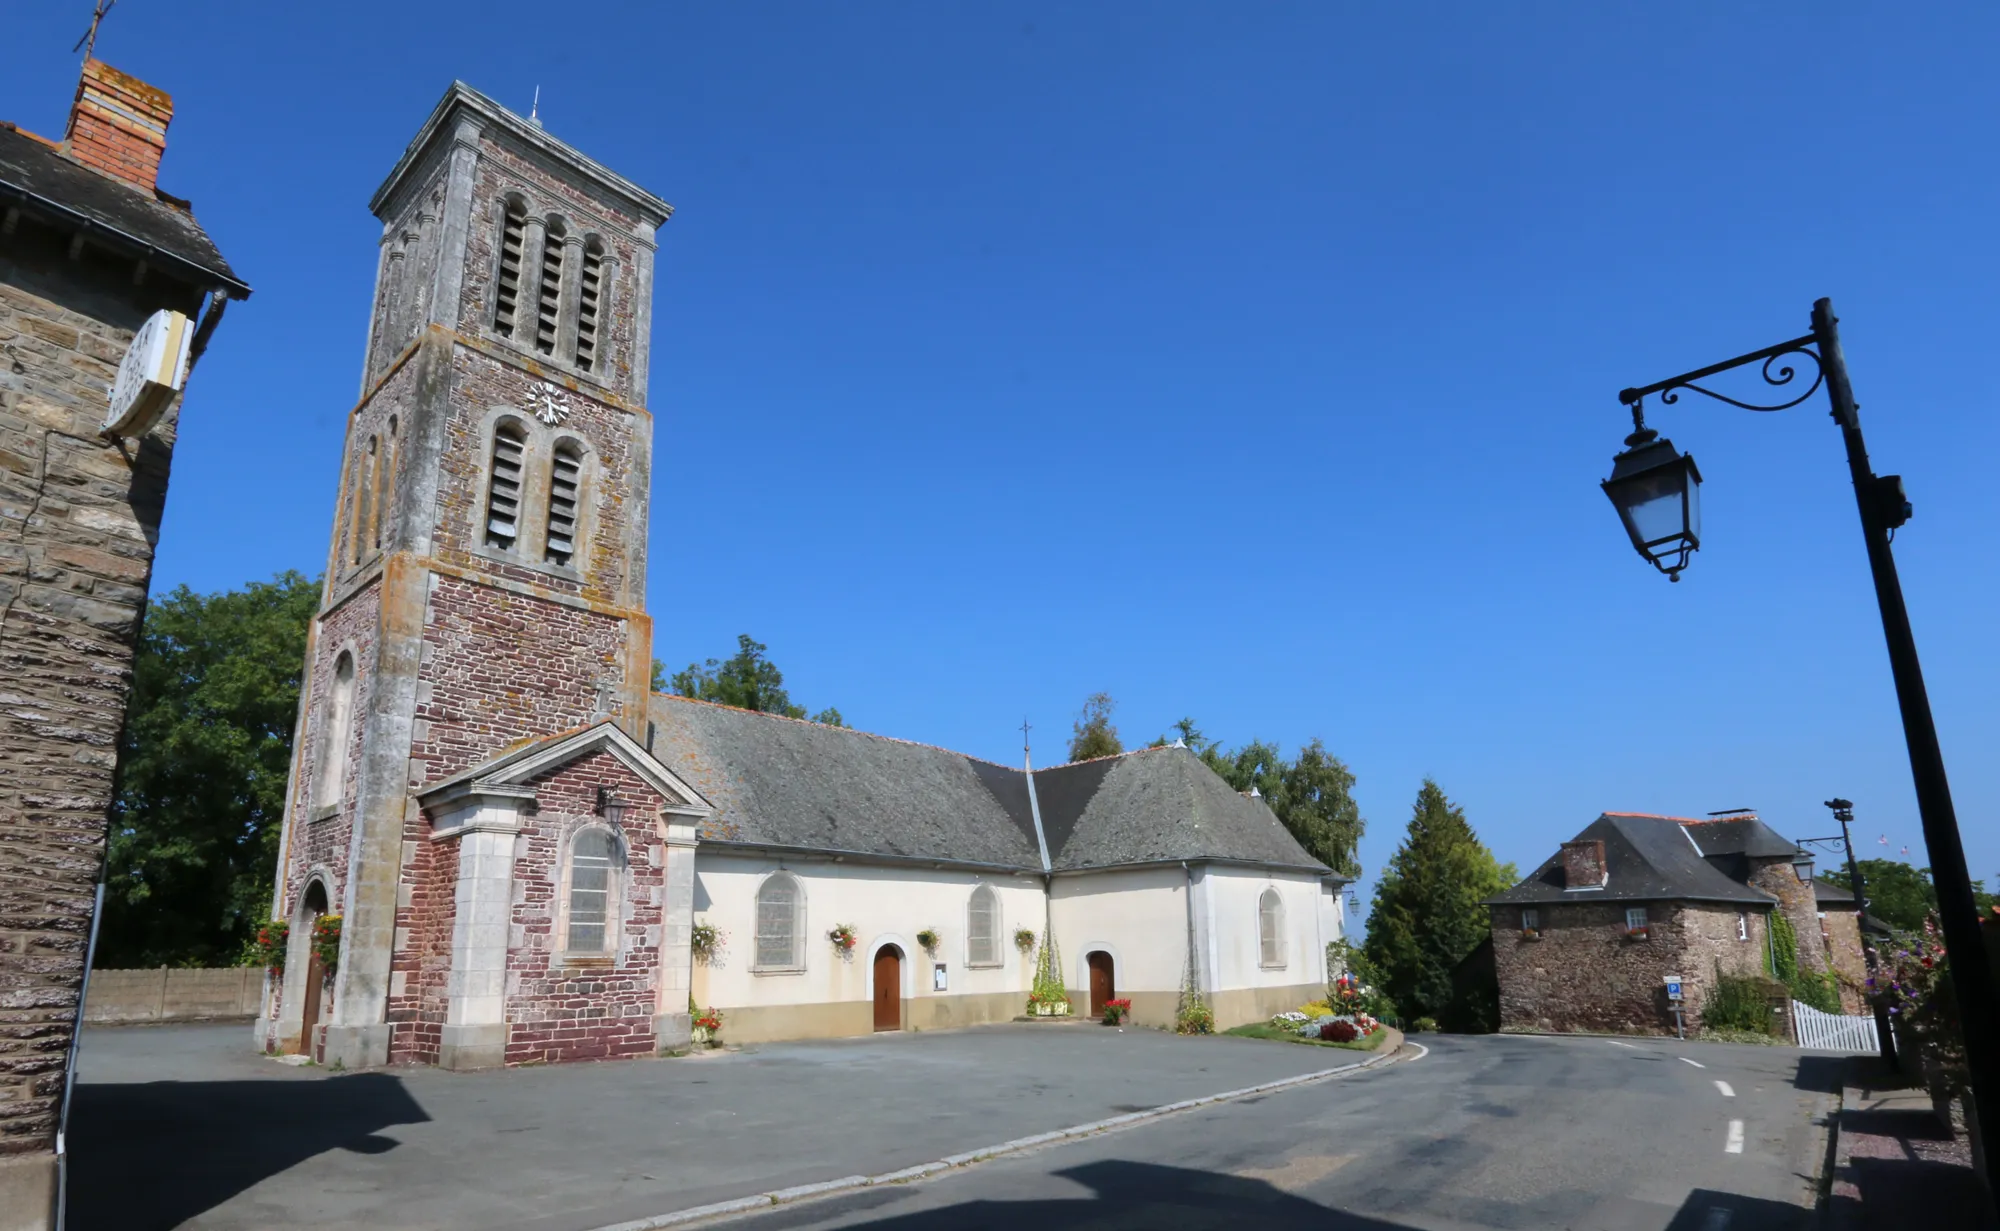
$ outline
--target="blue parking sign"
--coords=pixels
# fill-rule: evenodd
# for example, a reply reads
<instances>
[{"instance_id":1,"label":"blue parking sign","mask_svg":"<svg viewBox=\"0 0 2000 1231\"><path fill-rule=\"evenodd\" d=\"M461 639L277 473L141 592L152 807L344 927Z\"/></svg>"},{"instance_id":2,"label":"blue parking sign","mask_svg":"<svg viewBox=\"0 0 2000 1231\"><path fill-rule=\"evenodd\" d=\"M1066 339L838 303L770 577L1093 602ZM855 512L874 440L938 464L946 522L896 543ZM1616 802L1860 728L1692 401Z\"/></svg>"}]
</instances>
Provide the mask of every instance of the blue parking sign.
<instances>
[{"instance_id":1,"label":"blue parking sign","mask_svg":"<svg viewBox=\"0 0 2000 1231\"><path fill-rule=\"evenodd\" d=\"M1678 977L1667 977L1665 981L1667 998L1671 1001L1679 1001L1683 999L1682 986L1682 980Z\"/></svg>"}]
</instances>

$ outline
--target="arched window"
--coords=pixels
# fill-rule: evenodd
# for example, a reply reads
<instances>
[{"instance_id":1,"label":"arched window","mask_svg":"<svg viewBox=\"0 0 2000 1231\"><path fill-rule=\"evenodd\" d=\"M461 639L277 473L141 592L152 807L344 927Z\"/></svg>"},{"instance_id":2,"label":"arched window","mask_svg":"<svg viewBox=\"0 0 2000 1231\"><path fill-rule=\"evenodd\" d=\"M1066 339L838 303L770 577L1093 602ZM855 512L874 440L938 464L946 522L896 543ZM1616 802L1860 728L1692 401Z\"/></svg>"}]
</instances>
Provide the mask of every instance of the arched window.
<instances>
[{"instance_id":1,"label":"arched window","mask_svg":"<svg viewBox=\"0 0 2000 1231\"><path fill-rule=\"evenodd\" d=\"M525 207L519 199L510 199L506 204L499 235L500 258L497 272L493 326L503 336L513 336L518 307L524 255L526 216Z\"/></svg>"},{"instance_id":2,"label":"arched window","mask_svg":"<svg viewBox=\"0 0 2000 1231\"><path fill-rule=\"evenodd\" d=\"M320 729L321 737L314 777L314 799L317 806L337 805L344 797L345 776L351 732L355 668L352 653L342 652L335 664L330 688L324 704Z\"/></svg>"},{"instance_id":3,"label":"arched window","mask_svg":"<svg viewBox=\"0 0 2000 1231\"><path fill-rule=\"evenodd\" d=\"M518 423L503 420L494 429L487 509L486 540L489 545L503 549L511 549L518 537L526 434Z\"/></svg>"},{"instance_id":4,"label":"arched window","mask_svg":"<svg viewBox=\"0 0 2000 1231\"><path fill-rule=\"evenodd\" d=\"M1258 909L1261 965L1268 967L1279 967L1285 964L1283 937L1283 908L1280 896L1274 888L1266 888L1260 896Z\"/></svg>"},{"instance_id":5,"label":"arched window","mask_svg":"<svg viewBox=\"0 0 2000 1231\"><path fill-rule=\"evenodd\" d=\"M603 251L601 242L593 237L586 242L583 252L580 274L575 357L575 364L581 371L593 371L595 364L602 291Z\"/></svg>"},{"instance_id":6,"label":"arched window","mask_svg":"<svg viewBox=\"0 0 2000 1231\"><path fill-rule=\"evenodd\" d=\"M599 954L611 951L617 902L615 873L619 863L619 846L609 831L598 826L578 831L571 846L564 950L573 954Z\"/></svg>"},{"instance_id":7,"label":"arched window","mask_svg":"<svg viewBox=\"0 0 2000 1231\"><path fill-rule=\"evenodd\" d=\"M573 441L561 441L553 450L547 511L546 560L559 565L567 565L574 554L580 492L582 461L578 446Z\"/></svg>"},{"instance_id":8,"label":"arched window","mask_svg":"<svg viewBox=\"0 0 2000 1231\"><path fill-rule=\"evenodd\" d=\"M564 248L565 225L560 218L552 217L547 220L542 252L539 256L539 269L536 328L534 346L539 353L554 355L558 333Z\"/></svg>"},{"instance_id":9,"label":"arched window","mask_svg":"<svg viewBox=\"0 0 2000 1231\"><path fill-rule=\"evenodd\" d=\"M1000 961L999 933L1000 927L1000 912L996 893L990 886L981 885L974 888L968 903L967 942L967 960L969 965L997 965Z\"/></svg>"},{"instance_id":10,"label":"arched window","mask_svg":"<svg viewBox=\"0 0 2000 1231\"><path fill-rule=\"evenodd\" d=\"M370 436L356 463L353 478L354 491L352 549L351 563L358 565L366 558L374 538L374 497L379 465L377 437Z\"/></svg>"},{"instance_id":11,"label":"arched window","mask_svg":"<svg viewBox=\"0 0 2000 1231\"><path fill-rule=\"evenodd\" d=\"M769 877L758 890L756 901L756 926L754 968L766 970L796 970L804 968L803 913L802 893L796 878L781 871Z\"/></svg>"}]
</instances>

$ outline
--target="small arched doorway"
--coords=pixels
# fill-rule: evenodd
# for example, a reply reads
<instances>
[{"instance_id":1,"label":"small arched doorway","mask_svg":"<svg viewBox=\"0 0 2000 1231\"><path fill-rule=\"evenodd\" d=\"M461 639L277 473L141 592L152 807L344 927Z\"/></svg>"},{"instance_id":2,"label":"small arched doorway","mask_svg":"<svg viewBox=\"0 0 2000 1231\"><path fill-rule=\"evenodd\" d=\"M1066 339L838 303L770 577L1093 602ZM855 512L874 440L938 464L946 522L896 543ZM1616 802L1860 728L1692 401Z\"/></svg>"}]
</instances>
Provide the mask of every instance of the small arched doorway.
<instances>
[{"instance_id":1,"label":"small arched doorway","mask_svg":"<svg viewBox=\"0 0 2000 1231\"><path fill-rule=\"evenodd\" d=\"M315 878L309 884L302 900L295 932L301 933L307 960L302 990L299 1051L310 1056L313 1050L314 1029L321 1022L323 1006L322 1000L326 973L313 940L313 934L318 920L328 912L329 904L324 884Z\"/></svg>"},{"instance_id":2,"label":"small arched doorway","mask_svg":"<svg viewBox=\"0 0 2000 1231\"><path fill-rule=\"evenodd\" d=\"M1086 958L1089 974L1089 1012L1092 1017L1101 1017L1106 1003L1116 997L1113 957L1101 949L1089 953Z\"/></svg>"},{"instance_id":3,"label":"small arched doorway","mask_svg":"<svg viewBox=\"0 0 2000 1231\"><path fill-rule=\"evenodd\" d=\"M902 1025L901 1002L901 980L902 952L896 945L883 945L876 953L873 962L873 1028L877 1031L898 1031Z\"/></svg>"}]
</instances>

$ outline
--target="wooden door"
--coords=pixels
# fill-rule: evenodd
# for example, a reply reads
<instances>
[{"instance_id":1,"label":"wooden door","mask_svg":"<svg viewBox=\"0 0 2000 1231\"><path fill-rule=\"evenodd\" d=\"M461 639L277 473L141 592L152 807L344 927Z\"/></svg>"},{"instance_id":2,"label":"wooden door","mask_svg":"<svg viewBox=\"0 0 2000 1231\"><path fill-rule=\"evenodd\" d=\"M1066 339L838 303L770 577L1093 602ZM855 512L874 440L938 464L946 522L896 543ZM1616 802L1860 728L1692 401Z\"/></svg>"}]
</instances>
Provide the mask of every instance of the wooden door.
<instances>
[{"instance_id":1,"label":"wooden door","mask_svg":"<svg viewBox=\"0 0 2000 1231\"><path fill-rule=\"evenodd\" d=\"M316 947L308 945L309 957L304 983L302 1020L299 1051L310 1056L313 1050L314 1030L320 1019L324 972Z\"/></svg>"},{"instance_id":2,"label":"wooden door","mask_svg":"<svg viewBox=\"0 0 2000 1231\"><path fill-rule=\"evenodd\" d=\"M1102 951L1094 951L1087 955L1090 982L1089 991L1091 1016L1097 1017L1102 1015L1105 1003L1116 997L1113 962L1110 955Z\"/></svg>"},{"instance_id":3,"label":"wooden door","mask_svg":"<svg viewBox=\"0 0 2000 1231\"><path fill-rule=\"evenodd\" d=\"M874 1030L879 1031L893 1031L901 1029L901 953L895 946L885 946L875 955L873 967L874 993Z\"/></svg>"}]
</instances>

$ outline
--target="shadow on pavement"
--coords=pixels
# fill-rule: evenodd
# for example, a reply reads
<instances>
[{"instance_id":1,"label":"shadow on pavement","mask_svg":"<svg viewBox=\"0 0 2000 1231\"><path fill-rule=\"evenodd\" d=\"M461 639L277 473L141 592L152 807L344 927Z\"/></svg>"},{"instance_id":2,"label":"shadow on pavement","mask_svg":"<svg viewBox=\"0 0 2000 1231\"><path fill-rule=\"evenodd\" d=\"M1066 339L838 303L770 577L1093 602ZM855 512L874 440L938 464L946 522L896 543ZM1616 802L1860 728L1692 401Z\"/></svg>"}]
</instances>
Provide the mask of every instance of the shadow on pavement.
<instances>
[{"instance_id":1,"label":"shadow on pavement","mask_svg":"<svg viewBox=\"0 0 2000 1231\"><path fill-rule=\"evenodd\" d=\"M363 1073L312 1081L265 1080L79 1085L75 1090L71 1141L69 1225L79 1231L148 1231L175 1227L268 1178L332 1148L376 1155L395 1148L396 1141L377 1134L381 1128L430 1120L395 1075Z\"/></svg>"},{"instance_id":2,"label":"shadow on pavement","mask_svg":"<svg viewBox=\"0 0 2000 1231\"><path fill-rule=\"evenodd\" d=\"M1021 1231L1100 1231L1107 1227L1199 1229L1214 1228L1311 1228L1317 1231L1407 1231L1412 1224L1344 1211L1286 1192L1265 1181L1205 1171L1125 1161L1103 1161L1053 1173L1092 1189L1095 1197L1036 1201L977 1200L941 1208L845 1224L882 1231ZM1706 1190L1695 1190L1661 1231L1796 1231L1807 1226L1812 1212L1800 1206ZM903 1195L874 1189L846 1202L803 1205L761 1217L752 1224L760 1231L807 1226L901 1200Z\"/></svg>"},{"instance_id":3,"label":"shadow on pavement","mask_svg":"<svg viewBox=\"0 0 2000 1231\"><path fill-rule=\"evenodd\" d=\"M1799 1058L1794 1084L1795 1088L1803 1091L1830 1094L1839 1094L1853 1058L1846 1055L1818 1055L1806 1054Z\"/></svg>"}]
</instances>

